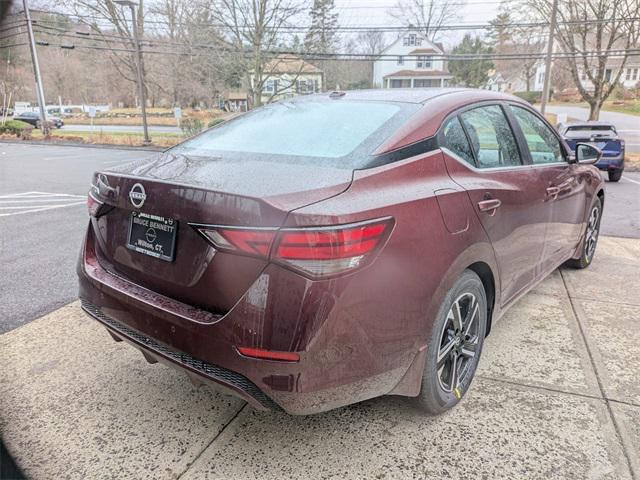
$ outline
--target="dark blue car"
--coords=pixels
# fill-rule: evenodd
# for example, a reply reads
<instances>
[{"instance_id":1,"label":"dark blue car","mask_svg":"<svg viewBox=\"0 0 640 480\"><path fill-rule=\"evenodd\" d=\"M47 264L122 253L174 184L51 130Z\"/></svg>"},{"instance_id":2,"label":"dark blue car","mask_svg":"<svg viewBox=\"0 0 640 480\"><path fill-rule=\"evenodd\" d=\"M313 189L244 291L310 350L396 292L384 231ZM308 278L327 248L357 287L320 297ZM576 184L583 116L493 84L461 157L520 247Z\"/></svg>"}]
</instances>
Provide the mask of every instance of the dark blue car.
<instances>
[{"instance_id":1,"label":"dark blue car","mask_svg":"<svg viewBox=\"0 0 640 480\"><path fill-rule=\"evenodd\" d=\"M573 152L575 148L576 143L588 143L596 147L602 151L602 156L596 165L600 170L607 170L609 181L616 182L620 180L624 167L625 144L624 140L619 137L614 125L607 122L593 121L558 124L558 131Z\"/></svg>"}]
</instances>

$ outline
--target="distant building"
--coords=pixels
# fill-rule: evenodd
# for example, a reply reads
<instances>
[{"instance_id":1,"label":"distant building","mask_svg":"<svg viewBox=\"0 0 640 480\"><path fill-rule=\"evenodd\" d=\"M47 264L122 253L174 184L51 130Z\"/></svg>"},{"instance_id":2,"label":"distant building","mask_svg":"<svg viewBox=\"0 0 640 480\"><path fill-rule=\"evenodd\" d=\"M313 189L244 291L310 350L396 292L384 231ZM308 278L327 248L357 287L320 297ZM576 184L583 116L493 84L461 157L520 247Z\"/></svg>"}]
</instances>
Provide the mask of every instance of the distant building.
<instances>
[{"instance_id":1,"label":"distant building","mask_svg":"<svg viewBox=\"0 0 640 480\"><path fill-rule=\"evenodd\" d=\"M276 100L303 94L309 94L323 91L324 85L324 76L323 71L299 58L291 55L281 55L265 65L263 74L264 84L262 92L262 103L267 103ZM250 77L251 87L255 90L255 86L256 79L253 72Z\"/></svg>"},{"instance_id":2,"label":"distant building","mask_svg":"<svg viewBox=\"0 0 640 480\"><path fill-rule=\"evenodd\" d=\"M640 60L636 57L630 56L625 65L619 79L619 83L625 88L635 88L640 80ZM621 58L617 57L608 57L605 65L604 78L605 82L611 82L614 80L621 68ZM537 64L533 88L534 91L543 91L545 73L546 69L544 61L540 60ZM594 87L588 77L587 70L578 66L578 74L581 85L588 91L593 91ZM592 74L596 73L597 69L594 65L592 69Z\"/></svg>"},{"instance_id":3,"label":"distant building","mask_svg":"<svg viewBox=\"0 0 640 480\"><path fill-rule=\"evenodd\" d=\"M410 88L447 87L453 76L447 70L445 61L435 56L444 54L444 50L442 44L430 42L423 34L416 32L409 32L404 34L380 53L385 57L374 61L372 85L376 88Z\"/></svg>"},{"instance_id":4,"label":"distant building","mask_svg":"<svg viewBox=\"0 0 640 480\"><path fill-rule=\"evenodd\" d=\"M227 91L223 96L223 104L222 106L225 111L232 112L247 112L249 104L248 98L249 99L248 93L245 91L239 90L237 91Z\"/></svg>"},{"instance_id":5,"label":"distant building","mask_svg":"<svg viewBox=\"0 0 640 480\"><path fill-rule=\"evenodd\" d=\"M514 72L510 74L504 72L504 73L494 70L488 71L488 79L484 88L493 91L510 93L526 91L526 83L521 72Z\"/></svg>"}]
</instances>

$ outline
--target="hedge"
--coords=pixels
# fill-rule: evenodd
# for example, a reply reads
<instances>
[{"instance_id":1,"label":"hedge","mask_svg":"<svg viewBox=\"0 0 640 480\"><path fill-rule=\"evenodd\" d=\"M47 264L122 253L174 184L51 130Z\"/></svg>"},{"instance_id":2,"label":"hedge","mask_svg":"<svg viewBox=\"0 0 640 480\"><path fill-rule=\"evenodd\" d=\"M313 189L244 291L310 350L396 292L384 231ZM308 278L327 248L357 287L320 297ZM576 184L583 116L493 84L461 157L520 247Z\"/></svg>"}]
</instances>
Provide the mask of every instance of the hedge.
<instances>
[{"instance_id":1,"label":"hedge","mask_svg":"<svg viewBox=\"0 0 640 480\"><path fill-rule=\"evenodd\" d=\"M542 97L542 92L540 91L525 91L521 92L515 92L512 94L532 104L537 103L535 102L540 102Z\"/></svg>"},{"instance_id":2,"label":"hedge","mask_svg":"<svg viewBox=\"0 0 640 480\"><path fill-rule=\"evenodd\" d=\"M23 133L27 133L33 130L33 126L25 122L17 120L7 120L4 124L0 124L0 134L13 134L20 137Z\"/></svg>"}]
</instances>

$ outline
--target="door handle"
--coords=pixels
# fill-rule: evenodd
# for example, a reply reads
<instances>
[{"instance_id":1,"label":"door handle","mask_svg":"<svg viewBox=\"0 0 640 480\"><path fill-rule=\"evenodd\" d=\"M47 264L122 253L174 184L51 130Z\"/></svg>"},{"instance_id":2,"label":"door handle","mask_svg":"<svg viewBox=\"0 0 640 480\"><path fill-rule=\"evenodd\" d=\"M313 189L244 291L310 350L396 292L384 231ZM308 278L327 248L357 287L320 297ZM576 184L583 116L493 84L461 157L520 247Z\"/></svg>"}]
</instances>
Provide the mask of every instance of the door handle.
<instances>
[{"instance_id":1,"label":"door handle","mask_svg":"<svg viewBox=\"0 0 640 480\"><path fill-rule=\"evenodd\" d=\"M500 207L502 202L498 199L489 199L478 202L478 206L479 210L483 212L487 212L491 216L493 216L498 208Z\"/></svg>"},{"instance_id":2,"label":"door handle","mask_svg":"<svg viewBox=\"0 0 640 480\"><path fill-rule=\"evenodd\" d=\"M551 186L546 189L547 195L553 200L555 200L558 196L560 192L560 188L556 186Z\"/></svg>"}]
</instances>

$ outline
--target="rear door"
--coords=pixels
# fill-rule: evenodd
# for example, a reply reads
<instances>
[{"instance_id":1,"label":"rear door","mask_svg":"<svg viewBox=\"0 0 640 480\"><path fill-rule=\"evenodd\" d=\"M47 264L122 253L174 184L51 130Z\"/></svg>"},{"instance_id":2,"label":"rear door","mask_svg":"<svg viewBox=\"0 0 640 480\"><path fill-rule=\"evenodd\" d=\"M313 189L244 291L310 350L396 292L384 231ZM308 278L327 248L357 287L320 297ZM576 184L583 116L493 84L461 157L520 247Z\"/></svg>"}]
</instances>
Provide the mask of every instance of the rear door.
<instances>
[{"instance_id":1,"label":"rear door","mask_svg":"<svg viewBox=\"0 0 640 480\"><path fill-rule=\"evenodd\" d=\"M465 110L445 122L440 140L449 174L454 181L466 189L478 216L492 243L500 272L500 283L503 305L532 283L540 266L545 236L545 226L550 214L544 188L535 169L524 163L514 134L502 105L483 105Z\"/></svg>"},{"instance_id":2,"label":"rear door","mask_svg":"<svg viewBox=\"0 0 640 480\"><path fill-rule=\"evenodd\" d=\"M575 250L580 235L585 209L585 184L579 172L582 167L577 164L569 164L560 139L538 114L522 106L510 105L510 109L517 124L524 136L528 156L545 187L547 199L551 206L551 217L547 227L542 269L541 274L545 274L554 269Z\"/></svg>"}]
</instances>

